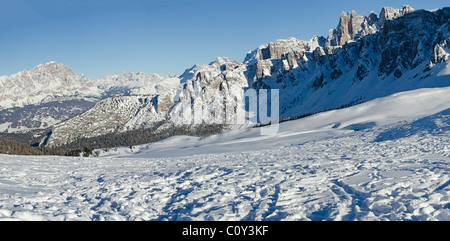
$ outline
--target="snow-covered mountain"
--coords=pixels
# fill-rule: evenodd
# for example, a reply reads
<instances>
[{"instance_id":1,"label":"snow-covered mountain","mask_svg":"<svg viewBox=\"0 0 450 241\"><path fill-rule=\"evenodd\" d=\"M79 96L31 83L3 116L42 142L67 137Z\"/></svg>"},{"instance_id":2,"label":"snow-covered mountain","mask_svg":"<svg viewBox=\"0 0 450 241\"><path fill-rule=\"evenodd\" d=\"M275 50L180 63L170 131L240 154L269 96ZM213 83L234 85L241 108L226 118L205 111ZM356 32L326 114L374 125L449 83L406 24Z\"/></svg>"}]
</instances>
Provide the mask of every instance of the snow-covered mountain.
<instances>
[{"instance_id":1,"label":"snow-covered mountain","mask_svg":"<svg viewBox=\"0 0 450 241\"><path fill-rule=\"evenodd\" d=\"M98 80L90 80L83 75L79 75L67 66L54 62L50 62L46 64L40 65L29 71L25 70L13 75L0 77L0 127L0 133L22 133L37 130L48 129L61 122L77 116L92 108L95 104L104 99L111 97L127 95L156 95L160 92L166 92L177 87L180 81L176 76L170 76L148 75L144 73L122 73L118 75L108 75Z\"/></svg>"},{"instance_id":2,"label":"snow-covered mountain","mask_svg":"<svg viewBox=\"0 0 450 241\"><path fill-rule=\"evenodd\" d=\"M89 97L99 97L100 93L93 81L89 80L86 76L77 74L71 69L65 65L54 62L50 62L45 64L39 65L29 71L25 70L10 76L4 76L0 77L0 86L2 87L0 91L0 108L3 109L14 107L22 107L26 105L32 105L56 101L63 101L73 99L77 99Z\"/></svg>"},{"instance_id":3,"label":"snow-covered mountain","mask_svg":"<svg viewBox=\"0 0 450 241\"><path fill-rule=\"evenodd\" d=\"M59 122L69 119L82 113L89 109L100 99L101 93L93 81L89 80L86 76L77 74L70 68L64 65L52 62L36 66L33 70L27 70L8 76L0 76L0 132L15 133L20 133L42 129L46 129Z\"/></svg>"},{"instance_id":4,"label":"snow-covered mountain","mask_svg":"<svg viewBox=\"0 0 450 241\"><path fill-rule=\"evenodd\" d=\"M112 74L104 76L100 79L95 81L96 84L101 91L103 95L107 97L121 95L155 95L158 93L164 92L173 89L179 86L180 80L175 76L161 76L157 74L148 75L148 74L142 72L136 73L127 72L125 73L121 73L117 75Z\"/></svg>"},{"instance_id":5,"label":"snow-covered mountain","mask_svg":"<svg viewBox=\"0 0 450 241\"><path fill-rule=\"evenodd\" d=\"M449 86L450 80L448 76L439 75L440 71L446 68L450 54L449 48L450 8L432 11L420 10L413 11L410 7L403 7L400 11L384 7L379 17L373 13L368 17L360 17L354 12L342 15L338 27L330 32L329 38L315 37L309 41L302 41L294 39L282 40L262 46L248 54L244 62L247 66L247 77L250 87L280 89L281 116L290 116L336 108L340 106L369 100L398 92L424 87Z\"/></svg>"},{"instance_id":6,"label":"snow-covered mountain","mask_svg":"<svg viewBox=\"0 0 450 241\"><path fill-rule=\"evenodd\" d=\"M116 131L125 131L140 128L159 127L158 132L177 125L190 125L194 123L185 120L183 114L185 113L184 104L187 99L189 104L195 100L195 108L201 108L203 112L201 118L204 123L216 123L220 117L213 114L221 107L223 95L232 100L235 104L242 99L241 91L248 86L244 73L245 65L229 59L220 57L207 65L196 65L177 78L169 78L165 83L165 87L154 83L149 86L151 95L118 96L109 98L100 102L91 109L83 114L54 126L52 133L44 142L51 147L69 143L75 138L87 138L99 136ZM151 88L155 86L158 91L154 92ZM136 90L143 91L142 87ZM115 118L118 114L121 118ZM120 106L116 105L119 101Z\"/></svg>"}]
</instances>

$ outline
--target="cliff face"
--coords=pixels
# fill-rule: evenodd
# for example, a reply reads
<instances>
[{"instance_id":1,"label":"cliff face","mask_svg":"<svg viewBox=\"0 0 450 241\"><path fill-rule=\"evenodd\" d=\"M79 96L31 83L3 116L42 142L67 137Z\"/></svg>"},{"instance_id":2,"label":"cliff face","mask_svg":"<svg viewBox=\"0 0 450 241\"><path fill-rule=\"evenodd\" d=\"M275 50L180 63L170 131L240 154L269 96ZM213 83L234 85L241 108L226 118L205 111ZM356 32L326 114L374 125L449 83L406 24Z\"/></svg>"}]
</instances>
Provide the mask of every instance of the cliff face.
<instances>
[{"instance_id":1,"label":"cliff face","mask_svg":"<svg viewBox=\"0 0 450 241\"><path fill-rule=\"evenodd\" d=\"M348 13L342 12L340 17L339 24L336 29L330 30L327 42L327 46L333 47L336 46L341 46L348 42L353 40L357 40L364 36L375 33L379 30L379 20L376 14L372 12L368 17L364 16L360 16L354 11Z\"/></svg>"},{"instance_id":2,"label":"cliff face","mask_svg":"<svg viewBox=\"0 0 450 241\"><path fill-rule=\"evenodd\" d=\"M378 31L383 28L386 22L403 16L409 13L414 12L414 9L409 6L402 6L402 8L398 9L388 7L384 7L381 11L379 15L373 12L370 13L369 16L360 16L354 10L348 13L342 12L337 28L330 31L327 41L327 47L341 46L350 41L355 41L367 35L376 33Z\"/></svg>"},{"instance_id":3,"label":"cliff face","mask_svg":"<svg viewBox=\"0 0 450 241\"><path fill-rule=\"evenodd\" d=\"M414 10L406 5L400 9L383 8L379 17L372 12L369 17L359 16L354 12L347 14L343 13L336 29L330 31L330 35L327 39L316 37L309 41L302 41L294 39L280 40L260 47L248 55L244 63L247 67L246 76L251 87L280 89L282 107L280 116L289 116L331 109L344 105L360 102L387 95L395 92L422 87L444 86L449 84L449 78L442 76L435 78L442 69L446 67L445 63L449 58L449 30L450 8L446 8L434 11Z\"/></svg>"}]
</instances>

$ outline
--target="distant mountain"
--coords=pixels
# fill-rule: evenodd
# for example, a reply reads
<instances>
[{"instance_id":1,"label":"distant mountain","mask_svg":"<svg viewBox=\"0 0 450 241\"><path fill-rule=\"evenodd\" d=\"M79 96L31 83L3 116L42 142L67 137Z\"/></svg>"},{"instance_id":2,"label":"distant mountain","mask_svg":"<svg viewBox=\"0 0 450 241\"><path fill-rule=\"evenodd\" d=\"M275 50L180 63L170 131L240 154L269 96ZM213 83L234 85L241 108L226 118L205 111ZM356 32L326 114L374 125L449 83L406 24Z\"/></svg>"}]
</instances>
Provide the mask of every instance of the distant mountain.
<instances>
[{"instance_id":1,"label":"distant mountain","mask_svg":"<svg viewBox=\"0 0 450 241\"><path fill-rule=\"evenodd\" d=\"M157 74L148 75L148 74L141 72L137 73L121 73L117 75L112 74L104 76L100 79L95 81L96 84L102 93L103 96L108 97L120 95L155 95L162 92L178 87L180 81L178 77L174 76L161 76Z\"/></svg>"},{"instance_id":2,"label":"distant mountain","mask_svg":"<svg viewBox=\"0 0 450 241\"><path fill-rule=\"evenodd\" d=\"M122 73L118 75L108 75L96 81L90 80L83 75L79 75L67 66L54 62L50 62L46 64L40 65L29 71L25 70L13 75L0 77L0 133L23 133L38 130L50 129L54 125L84 113L100 101L110 97L126 95L155 95L159 92L163 92L177 87L180 80L176 77L164 77L156 74L150 75L143 73Z\"/></svg>"},{"instance_id":3,"label":"distant mountain","mask_svg":"<svg viewBox=\"0 0 450 241\"><path fill-rule=\"evenodd\" d=\"M4 109L14 107L21 107L28 105L38 104L55 101L61 101L73 99L77 99L91 97L99 97L100 93L93 82L83 75L78 74L68 67L54 62L50 62L46 64L40 65L29 71L25 70L16 74L9 76L4 76L0 77L0 104L0 108Z\"/></svg>"},{"instance_id":4,"label":"distant mountain","mask_svg":"<svg viewBox=\"0 0 450 241\"><path fill-rule=\"evenodd\" d=\"M77 74L67 66L53 62L50 62L46 64L40 65L29 71L25 70L13 75L0 77L0 132L19 133L42 129L47 129L55 124L73 117L80 114L89 109L100 99L101 93L93 81L89 80L85 76Z\"/></svg>"}]
</instances>

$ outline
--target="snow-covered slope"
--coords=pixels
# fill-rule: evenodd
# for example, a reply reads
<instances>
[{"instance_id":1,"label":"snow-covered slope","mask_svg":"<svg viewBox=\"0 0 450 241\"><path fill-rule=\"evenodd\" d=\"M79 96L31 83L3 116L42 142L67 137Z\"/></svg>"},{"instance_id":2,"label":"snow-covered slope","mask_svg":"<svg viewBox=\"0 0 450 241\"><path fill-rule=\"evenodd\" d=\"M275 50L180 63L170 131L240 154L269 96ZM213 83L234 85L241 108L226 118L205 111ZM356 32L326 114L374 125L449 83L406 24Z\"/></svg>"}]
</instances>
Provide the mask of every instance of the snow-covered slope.
<instances>
[{"instance_id":1,"label":"snow-covered slope","mask_svg":"<svg viewBox=\"0 0 450 241\"><path fill-rule=\"evenodd\" d=\"M346 109L336 110L280 124L280 134L269 139L260 136L258 128L236 131L202 139L178 137L132 149L126 148L113 149L95 158L0 156L1 175L0 180L0 220L248 220L450 220L450 173L448 167L450 163L450 87L413 90L378 99Z\"/></svg>"},{"instance_id":2,"label":"snow-covered slope","mask_svg":"<svg viewBox=\"0 0 450 241\"><path fill-rule=\"evenodd\" d=\"M174 157L182 157L191 155L241 151L258 150L287 145L300 144L313 140L329 137L338 137L356 131L375 128L382 128L389 125L405 121L412 121L450 109L450 87L438 88L421 89L394 94L383 98L379 98L368 102L344 109L329 111L301 119L280 123L278 134L271 136L262 136L259 128L232 131L221 134L203 138L183 136L178 136L154 143L147 144L135 147L133 158ZM117 149L123 154L129 152L128 148ZM115 152L109 152L104 155L115 155ZM448 126L447 119L442 127Z\"/></svg>"}]
</instances>

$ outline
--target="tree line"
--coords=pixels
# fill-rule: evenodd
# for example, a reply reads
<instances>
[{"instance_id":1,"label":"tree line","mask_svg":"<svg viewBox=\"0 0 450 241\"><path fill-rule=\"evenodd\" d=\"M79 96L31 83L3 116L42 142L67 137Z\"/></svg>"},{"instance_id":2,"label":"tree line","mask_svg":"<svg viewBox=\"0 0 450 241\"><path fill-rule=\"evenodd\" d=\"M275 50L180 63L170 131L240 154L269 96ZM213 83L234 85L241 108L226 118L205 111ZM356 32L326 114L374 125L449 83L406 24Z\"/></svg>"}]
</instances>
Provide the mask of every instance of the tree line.
<instances>
[{"instance_id":1,"label":"tree line","mask_svg":"<svg viewBox=\"0 0 450 241\"><path fill-rule=\"evenodd\" d=\"M135 145L147 144L178 135L185 135L203 137L224 132L225 125L215 124L209 125L203 124L195 126L190 125L178 126L171 126L163 130L157 130L157 128L143 128L122 132L118 132L106 134L100 136L89 138L81 138L74 140L70 143L52 148L32 146L21 142L4 138L0 138L0 153L4 154L19 155L48 155L71 156L83 156L87 157L93 154L94 149L108 149L118 147L131 147Z\"/></svg>"},{"instance_id":2,"label":"tree line","mask_svg":"<svg viewBox=\"0 0 450 241\"><path fill-rule=\"evenodd\" d=\"M137 145L145 144L154 142L178 135L183 135L203 137L224 132L225 126L220 124L215 124L209 125L203 124L195 126L190 125L178 126L172 126L163 130L157 130L157 128L143 128L122 132L110 133L95 137L89 138L80 138L75 140L70 143L54 147L68 156L78 156L82 155L87 156L92 155L92 151L95 149L103 149L101 148L109 149L117 147L131 147Z\"/></svg>"},{"instance_id":3,"label":"tree line","mask_svg":"<svg viewBox=\"0 0 450 241\"><path fill-rule=\"evenodd\" d=\"M4 154L17 155L60 155L64 154L61 151L49 148L39 147L34 147L24 143L4 138L0 138L0 153Z\"/></svg>"}]
</instances>

